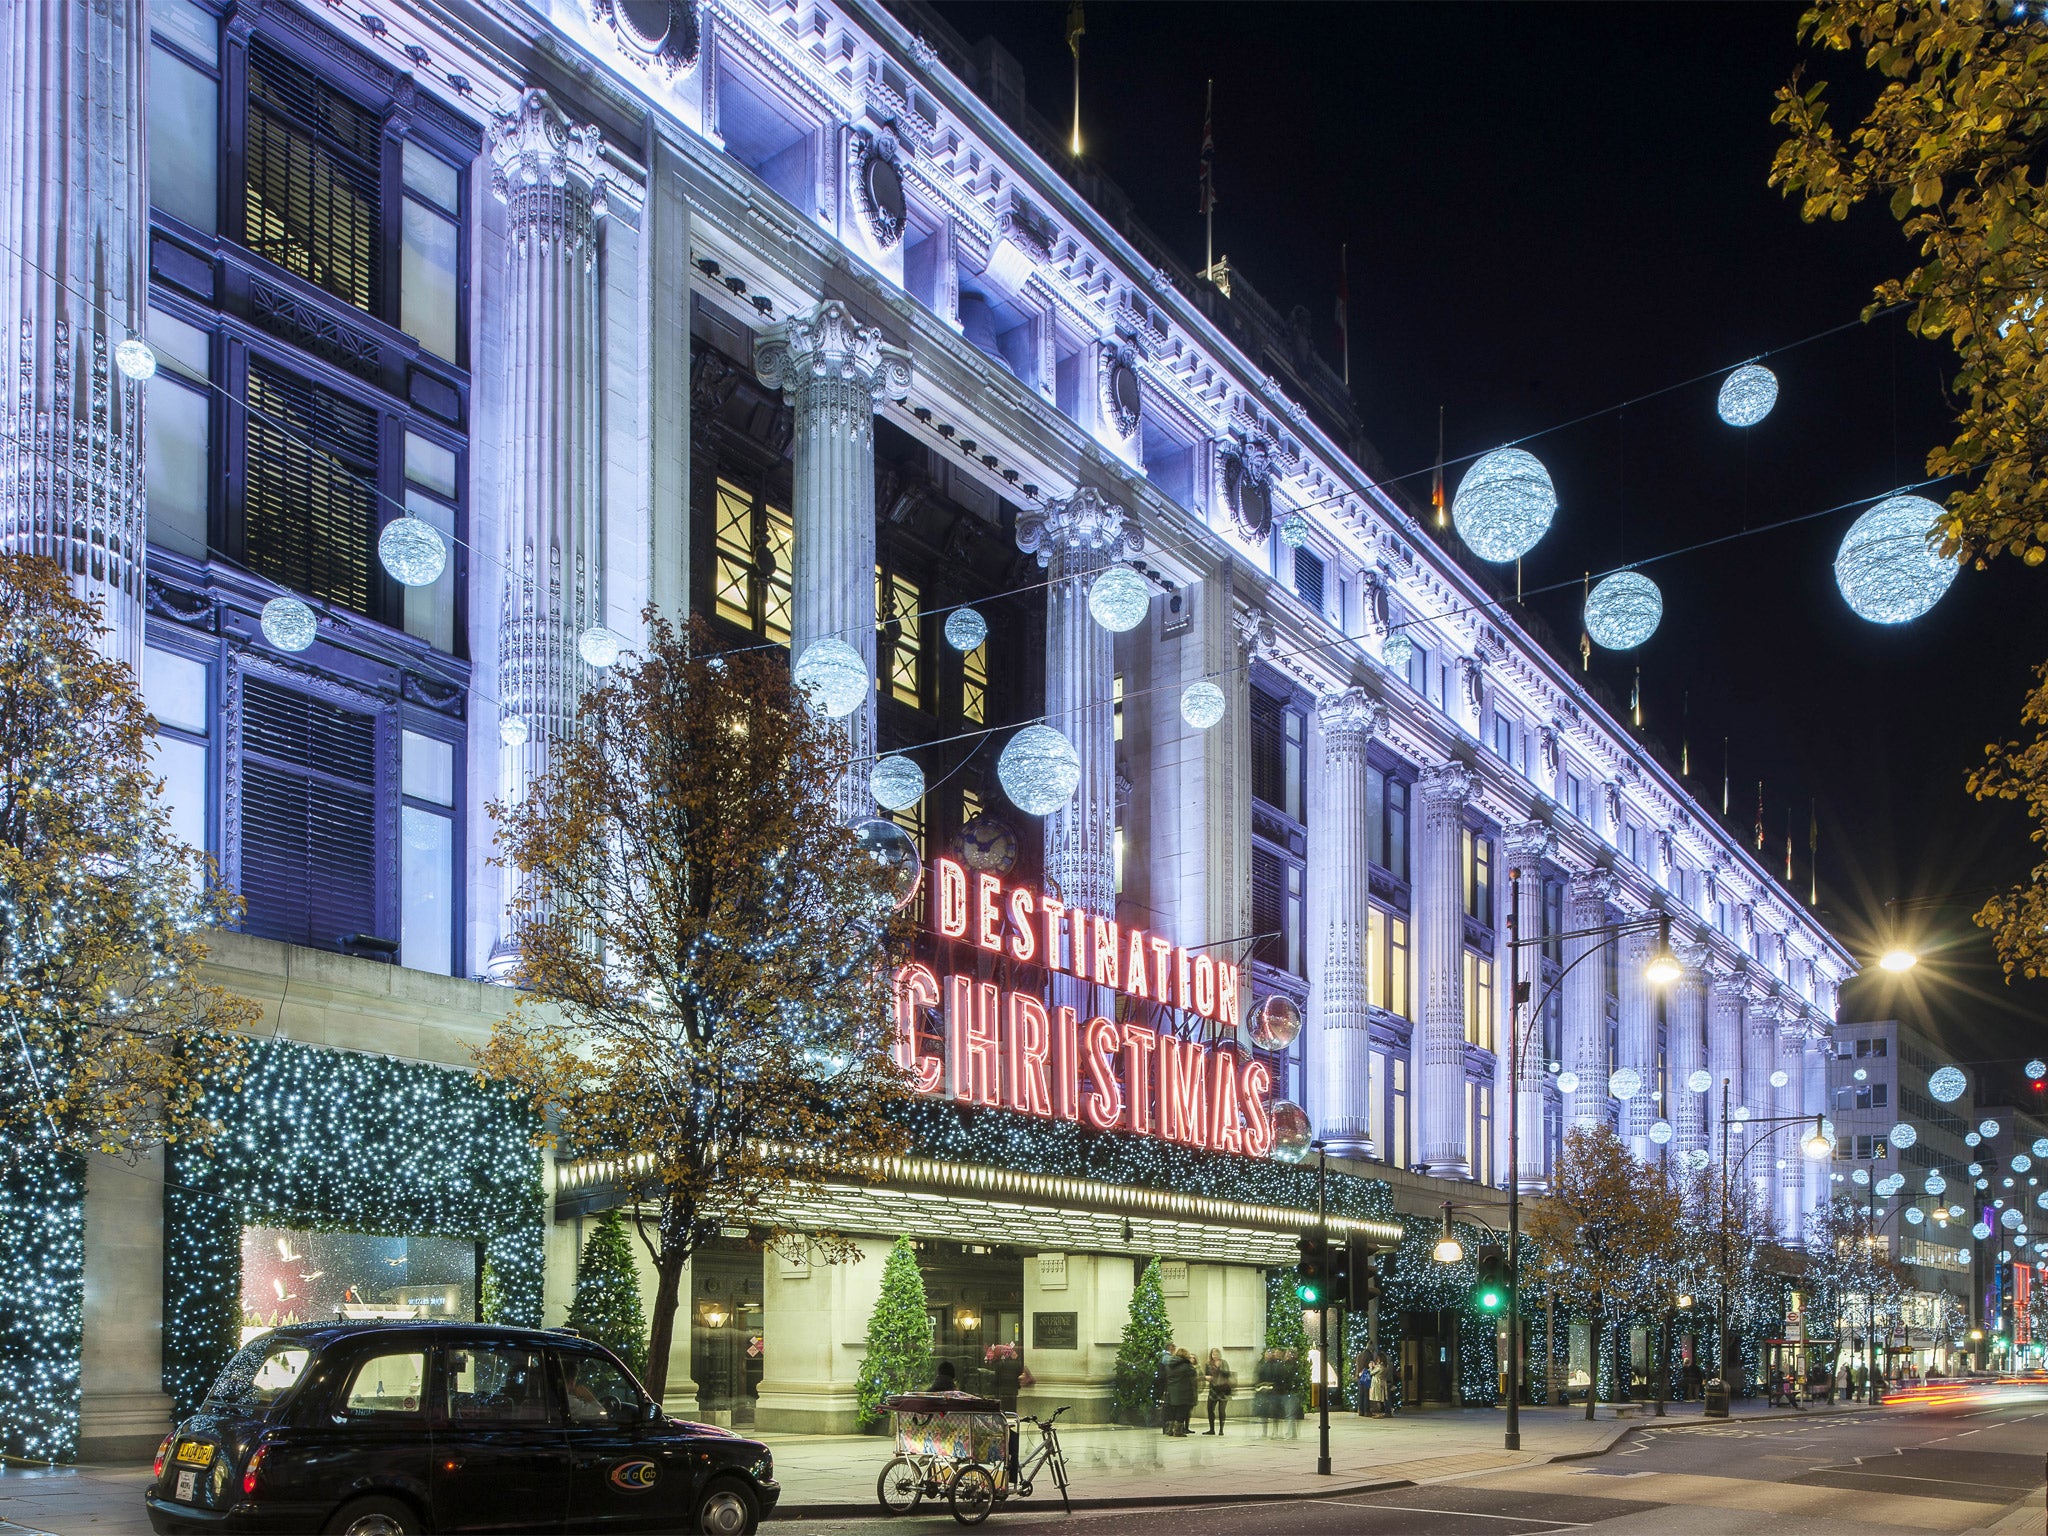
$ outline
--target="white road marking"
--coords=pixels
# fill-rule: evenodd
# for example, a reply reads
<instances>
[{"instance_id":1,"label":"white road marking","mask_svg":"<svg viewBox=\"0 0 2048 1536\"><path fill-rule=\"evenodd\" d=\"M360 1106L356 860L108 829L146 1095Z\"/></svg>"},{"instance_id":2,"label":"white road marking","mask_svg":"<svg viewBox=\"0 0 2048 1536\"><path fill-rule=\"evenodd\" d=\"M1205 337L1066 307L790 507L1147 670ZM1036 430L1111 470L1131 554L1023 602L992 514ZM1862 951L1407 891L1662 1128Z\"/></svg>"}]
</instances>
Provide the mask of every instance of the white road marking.
<instances>
[{"instance_id":1,"label":"white road marking","mask_svg":"<svg viewBox=\"0 0 2048 1536\"><path fill-rule=\"evenodd\" d=\"M1325 1504L1338 1504L1350 1507L1443 1515L1465 1518L1478 1518L1505 1521L1516 1521L1560 1528L1582 1528L1587 1522L1568 1522L1523 1515L1505 1515L1415 1506L1399 1506L1384 1504L1368 1504L1357 1501L1337 1499L1323 1499L1314 1502Z\"/></svg>"}]
</instances>

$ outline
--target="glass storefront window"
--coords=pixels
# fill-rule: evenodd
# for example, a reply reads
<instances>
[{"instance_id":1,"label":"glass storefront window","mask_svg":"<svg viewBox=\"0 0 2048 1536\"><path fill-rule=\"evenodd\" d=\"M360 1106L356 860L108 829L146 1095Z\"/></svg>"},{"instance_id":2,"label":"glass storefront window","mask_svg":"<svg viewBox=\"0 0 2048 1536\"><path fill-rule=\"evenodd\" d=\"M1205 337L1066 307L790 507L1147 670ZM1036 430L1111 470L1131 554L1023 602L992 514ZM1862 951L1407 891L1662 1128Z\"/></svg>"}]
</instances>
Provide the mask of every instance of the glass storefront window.
<instances>
[{"instance_id":1,"label":"glass storefront window","mask_svg":"<svg viewBox=\"0 0 2048 1536\"><path fill-rule=\"evenodd\" d=\"M249 1226L242 1233L242 1337L244 1341L269 1328L308 1321L398 1319L475 1321L477 1245L467 1240L429 1236L389 1237L358 1233L316 1232Z\"/></svg>"}]
</instances>

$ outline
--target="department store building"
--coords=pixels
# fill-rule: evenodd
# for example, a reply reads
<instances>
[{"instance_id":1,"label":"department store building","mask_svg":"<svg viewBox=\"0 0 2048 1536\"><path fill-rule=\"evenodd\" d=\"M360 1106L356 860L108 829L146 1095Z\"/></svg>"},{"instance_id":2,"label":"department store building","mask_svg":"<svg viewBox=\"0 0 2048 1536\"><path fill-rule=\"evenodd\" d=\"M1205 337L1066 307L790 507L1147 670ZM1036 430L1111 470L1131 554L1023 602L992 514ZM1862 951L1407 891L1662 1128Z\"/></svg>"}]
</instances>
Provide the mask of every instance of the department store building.
<instances>
[{"instance_id":1,"label":"department store building","mask_svg":"<svg viewBox=\"0 0 2048 1536\"><path fill-rule=\"evenodd\" d=\"M1338 375L1228 261L1194 273L1132 220L1123 196L1031 114L1015 60L915 7L855 0L48 1L9 12L10 244L49 263L5 270L21 348L0 541L72 554L159 718L160 765L179 826L248 901L243 932L219 936L216 976L264 1005L267 1136L239 1165L93 1165L86 1185L81 1437L88 1451L152 1444L238 1303L244 1325L337 1308L461 1314L525 1264L511 1316L560 1322L584 1225L607 1201L607 1165L484 1155L464 1067L504 1008L516 943L485 807L542 774L594 672L578 641L601 626L634 648L643 610L704 616L733 645L855 638L876 685L847 728L861 752L911 754L933 789L894 814L923 852L1236 968L1245 1011L1284 995L1306 1028L1270 1050L1175 994L1120 998L1112 1017L1262 1069L1264 1103L1411 1214L1509 1181L1540 1190L1567 1126L1610 1123L1644 1159L1719 1152L1722 1080L1745 1124L1822 1111L1843 949L1398 486L1389 485ZM1313 1215L1296 1167L1188 1144L1145 1165L1075 1149L1095 1134L989 1112L798 1218L856 1233L878 1262L827 1266L765 1253L739 1228L694 1262L670 1400L769 1428L845 1428L881 1251L901 1232L925 1241L936 1338L961 1353L1017 1341L1047 1394L1100 1403L1138 1258L1161 1255L1182 1342L1249 1360L1263 1339L1266 1283ZM1525 949L1535 1036L1510 1074L1508 904L1518 882L1525 933L1558 935L1668 912L1683 977L1662 993L1643 979L1654 928ZM994 769L1013 729L1043 718L1076 747L1079 789L1044 819L1015 808ZM1826 1173L1767 1147L1742 1163L1793 1241ZM449 1079L406 1124L417 1158L383 1143L371 1079L387 1068ZM439 530L447 565L430 585L402 586L379 558L380 534L405 516ZM1113 565L1143 580L1147 612L1121 634L1091 619L1085 589ZM285 595L311 607L311 643L283 650L260 620ZM107 364L125 337L146 334L160 365L145 385ZM945 618L970 605L988 624L973 650L946 643ZM1225 698L1214 725L1190 725L1182 699L1205 680ZM425 1186L454 1166L476 1175L444 1199ZM876 809L856 774L848 815Z\"/></svg>"}]
</instances>

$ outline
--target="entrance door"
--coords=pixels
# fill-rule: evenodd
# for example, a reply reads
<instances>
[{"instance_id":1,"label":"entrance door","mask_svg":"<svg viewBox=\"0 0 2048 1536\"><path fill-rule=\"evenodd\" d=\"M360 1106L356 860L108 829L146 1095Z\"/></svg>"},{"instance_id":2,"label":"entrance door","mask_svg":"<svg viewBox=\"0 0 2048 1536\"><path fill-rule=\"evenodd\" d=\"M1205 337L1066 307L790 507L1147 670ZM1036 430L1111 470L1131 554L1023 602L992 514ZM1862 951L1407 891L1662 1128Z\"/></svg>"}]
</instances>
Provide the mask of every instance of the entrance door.
<instances>
[{"instance_id":1,"label":"entrance door","mask_svg":"<svg viewBox=\"0 0 2048 1536\"><path fill-rule=\"evenodd\" d=\"M1456 1404L1460 1401L1456 1390L1457 1320L1455 1314L1413 1312L1405 1314L1401 1355L1403 1396L1407 1405Z\"/></svg>"}]
</instances>

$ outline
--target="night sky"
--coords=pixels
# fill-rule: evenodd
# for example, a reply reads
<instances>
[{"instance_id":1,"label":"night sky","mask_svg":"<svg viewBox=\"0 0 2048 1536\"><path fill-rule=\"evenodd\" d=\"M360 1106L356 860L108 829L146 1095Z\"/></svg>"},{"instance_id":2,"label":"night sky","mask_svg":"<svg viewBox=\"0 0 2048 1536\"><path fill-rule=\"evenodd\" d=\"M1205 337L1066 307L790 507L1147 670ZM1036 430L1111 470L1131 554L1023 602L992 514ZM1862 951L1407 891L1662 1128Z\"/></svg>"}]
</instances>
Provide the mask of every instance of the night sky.
<instances>
[{"instance_id":1,"label":"night sky","mask_svg":"<svg viewBox=\"0 0 2048 1536\"><path fill-rule=\"evenodd\" d=\"M1921 1014L1965 1057L2019 1056L2043 1049L2048 986L2002 983L1986 938L1966 916L1992 887L2021 879L2033 861L2023 816L1969 799L1962 782L1990 739L2013 735L2032 667L2048 656L2048 577L2010 563L1962 575L1930 616L1902 627L1860 621L1836 591L1831 565L1843 532L1869 502L1923 476L1926 451L1950 437L1942 390L1954 354L1908 335L1899 316L1857 323L1876 280L1906 272L1911 251L1884 207L1815 227L1765 182L1773 151L1772 93L1803 59L1854 90L1862 72L1798 47L1798 5L1619 6L1091 4L1083 46L1083 140L1155 233L1196 269L1204 256L1197 186L1204 81L1215 80L1216 246L1281 313L1303 304L1333 360L1339 246L1350 242L1351 380L1368 435L1415 502L1427 502L1439 411L1453 461L1599 411L1593 420L1528 441L1559 487L1560 518L1523 567L1530 601L1566 646L1576 646L1580 575L1854 501L1846 510L1646 565L1666 597L1660 633L1627 658L1595 651L1593 674L1625 705L1639 663L1648 729L1674 753L1688 736L1696 797L1719 810L1723 736L1728 737L1733 824L1750 837L1763 780L1767 863L1781 874L1790 808L1798 894L1806 895L1808 800L1818 801L1821 917L1865 961L1883 947L1886 899L1955 894L1957 902L1907 916L1928 959L1902 983L1875 971L1844 996L1843 1019ZM1032 106L1061 124L1072 111L1062 2L940 4L936 8L971 44L992 33L1021 61ZM1719 372L1761 353L1782 382L1776 410L1747 433L1723 426L1713 411ZM1985 1069L1986 1101L2023 1093L2017 1070ZM1614 412L1607 409L1711 371L1715 377Z\"/></svg>"}]
</instances>

